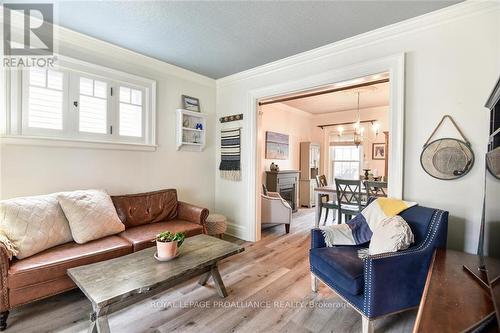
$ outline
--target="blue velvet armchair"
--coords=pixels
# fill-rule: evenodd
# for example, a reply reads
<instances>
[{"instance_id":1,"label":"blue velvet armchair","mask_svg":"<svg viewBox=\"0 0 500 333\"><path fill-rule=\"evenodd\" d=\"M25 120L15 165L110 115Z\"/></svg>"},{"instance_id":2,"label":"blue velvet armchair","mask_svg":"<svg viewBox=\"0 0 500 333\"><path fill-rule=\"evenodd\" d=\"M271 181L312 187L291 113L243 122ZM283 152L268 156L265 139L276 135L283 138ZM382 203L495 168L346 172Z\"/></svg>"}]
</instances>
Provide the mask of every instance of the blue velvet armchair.
<instances>
[{"instance_id":1,"label":"blue velvet armchair","mask_svg":"<svg viewBox=\"0 0 500 333\"><path fill-rule=\"evenodd\" d=\"M431 259L435 248L446 247L448 212L419 206L413 206L400 214L407 222L412 230L415 240L414 244L408 249L401 251L370 256L364 259L360 259L357 254L359 248L369 246L345 246L327 247L320 229L313 229L311 233L311 247L309 257L313 292L317 291L318 280L324 283L362 315L362 322L363 332L373 332L373 322L376 318L409 309L419 305Z\"/></svg>"}]
</instances>

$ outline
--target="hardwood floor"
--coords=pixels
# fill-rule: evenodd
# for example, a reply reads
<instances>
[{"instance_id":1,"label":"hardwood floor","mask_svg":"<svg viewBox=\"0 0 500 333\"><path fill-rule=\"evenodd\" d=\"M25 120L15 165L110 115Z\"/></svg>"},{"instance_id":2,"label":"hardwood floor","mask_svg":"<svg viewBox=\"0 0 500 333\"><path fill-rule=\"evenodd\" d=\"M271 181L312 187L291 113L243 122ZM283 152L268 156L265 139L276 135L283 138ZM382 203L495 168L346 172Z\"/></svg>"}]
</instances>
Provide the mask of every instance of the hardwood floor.
<instances>
[{"instance_id":1,"label":"hardwood floor","mask_svg":"<svg viewBox=\"0 0 500 333\"><path fill-rule=\"evenodd\" d=\"M315 296L310 290L310 276L308 268L308 251L310 244L309 230L313 224L314 210L305 208L294 215L290 233L286 235L283 225L262 231L263 239L256 243L248 243L235 239L230 240L245 245L246 251L221 262L220 271L229 294L225 299L219 298L211 280L203 287L197 284L197 279L193 279L171 290L125 309L109 317L111 332L149 332L153 333L178 332L361 332L361 317L325 286L320 284L319 292ZM8 320L9 326L6 332L86 332L89 326L90 303L79 290L66 293L12 310ZM375 330L379 332L411 332L417 314L414 310L375 321Z\"/></svg>"}]
</instances>

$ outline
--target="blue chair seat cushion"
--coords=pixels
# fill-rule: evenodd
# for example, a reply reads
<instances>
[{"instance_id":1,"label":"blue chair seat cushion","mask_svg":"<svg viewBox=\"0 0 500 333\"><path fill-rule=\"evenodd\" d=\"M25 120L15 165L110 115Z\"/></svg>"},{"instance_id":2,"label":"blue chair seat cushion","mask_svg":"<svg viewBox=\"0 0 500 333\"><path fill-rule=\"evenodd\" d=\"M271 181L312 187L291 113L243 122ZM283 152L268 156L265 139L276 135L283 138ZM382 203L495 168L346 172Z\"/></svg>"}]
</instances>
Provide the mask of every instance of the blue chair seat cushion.
<instances>
[{"instance_id":1,"label":"blue chair seat cushion","mask_svg":"<svg viewBox=\"0 0 500 333\"><path fill-rule=\"evenodd\" d=\"M332 247L314 248L310 250L310 263L313 269L313 271L316 270L346 291L354 295L358 295L363 292L364 284L364 263L358 256L357 250L361 247L355 246L340 246L336 247Z\"/></svg>"}]
</instances>

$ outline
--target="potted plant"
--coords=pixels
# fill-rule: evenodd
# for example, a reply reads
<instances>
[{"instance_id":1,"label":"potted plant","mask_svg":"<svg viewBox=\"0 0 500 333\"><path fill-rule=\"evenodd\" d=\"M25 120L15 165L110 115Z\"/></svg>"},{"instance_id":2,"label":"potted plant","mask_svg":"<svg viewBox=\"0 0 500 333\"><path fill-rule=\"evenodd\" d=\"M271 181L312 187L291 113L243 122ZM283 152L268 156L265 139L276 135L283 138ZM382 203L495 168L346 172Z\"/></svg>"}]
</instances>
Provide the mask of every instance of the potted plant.
<instances>
[{"instance_id":1,"label":"potted plant","mask_svg":"<svg viewBox=\"0 0 500 333\"><path fill-rule=\"evenodd\" d=\"M155 241L156 239L157 251L157 258L165 260L171 259L177 256L179 247L181 246L185 238L185 233L181 232L173 233L169 231L164 231L156 236Z\"/></svg>"}]
</instances>

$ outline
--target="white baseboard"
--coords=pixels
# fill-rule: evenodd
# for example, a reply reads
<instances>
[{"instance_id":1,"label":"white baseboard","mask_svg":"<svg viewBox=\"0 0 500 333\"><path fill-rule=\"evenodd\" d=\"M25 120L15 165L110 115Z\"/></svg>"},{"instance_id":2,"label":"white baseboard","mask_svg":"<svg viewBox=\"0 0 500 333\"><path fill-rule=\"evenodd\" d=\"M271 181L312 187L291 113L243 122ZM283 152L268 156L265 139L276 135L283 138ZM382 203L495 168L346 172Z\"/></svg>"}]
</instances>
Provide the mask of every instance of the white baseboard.
<instances>
[{"instance_id":1,"label":"white baseboard","mask_svg":"<svg viewBox=\"0 0 500 333\"><path fill-rule=\"evenodd\" d=\"M247 240L248 233L247 232L247 228L243 226L235 224L235 223L228 221L227 224L227 229L225 234L227 234L231 236L236 237L240 239Z\"/></svg>"}]
</instances>

